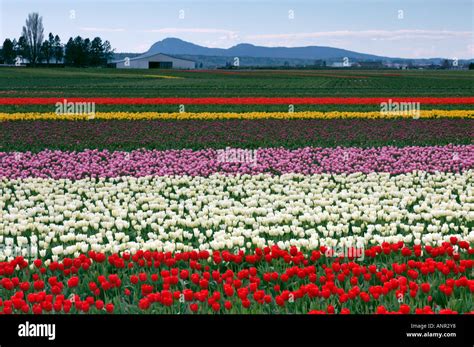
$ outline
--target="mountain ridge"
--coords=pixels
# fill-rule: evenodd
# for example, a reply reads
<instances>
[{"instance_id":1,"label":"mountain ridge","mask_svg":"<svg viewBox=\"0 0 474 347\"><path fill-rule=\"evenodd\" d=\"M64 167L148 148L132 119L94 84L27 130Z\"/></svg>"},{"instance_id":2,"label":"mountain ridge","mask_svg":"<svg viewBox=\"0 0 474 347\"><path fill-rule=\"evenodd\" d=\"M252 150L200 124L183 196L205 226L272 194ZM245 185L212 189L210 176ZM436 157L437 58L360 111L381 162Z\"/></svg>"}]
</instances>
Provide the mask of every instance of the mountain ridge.
<instances>
[{"instance_id":1,"label":"mountain ridge","mask_svg":"<svg viewBox=\"0 0 474 347\"><path fill-rule=\"evenodd\" d=\"M144 55L160 53L166 54L180 58L196 61L200 68L216 68L228 66L234 63L235 57L239 58L239 67L276 67L287 66L291 67L312 66L341 66L346 56L350 63L377 63L391 64L396 67L407 66L411 64L424 66L435 65L441 66L446 58L395 58L357 52L344 49L325 46L279 47L267 47L246 43L240 43L229 48L213 48L202 46L176 38L171 37L155 42L146 53L115 53L114 57L116 60ZM460 59L458 63L463 64L473 62L473 59Z\"/></svg>"},{"instance_id":2,"label":"mountain ridge","mask_svg":"<svg viewBox=\"0 0 474 347\"><path fill-rule=\"evenodd\" d=\"M364 60L391 59L400 59L398 58L390 58L369 54L361 53L343 49L324 46L281 47L273 47L259 46L247 43L241 43L226 49L222 48L211 48L199 45L176 38L167 38L153 44L145 54L159 53L168 54L192 55L215 56L223 56L230 57L243 56L261 58L278 58L301 59L334 59L346 57L350 59Z\"/></svg>"}]
</instances>

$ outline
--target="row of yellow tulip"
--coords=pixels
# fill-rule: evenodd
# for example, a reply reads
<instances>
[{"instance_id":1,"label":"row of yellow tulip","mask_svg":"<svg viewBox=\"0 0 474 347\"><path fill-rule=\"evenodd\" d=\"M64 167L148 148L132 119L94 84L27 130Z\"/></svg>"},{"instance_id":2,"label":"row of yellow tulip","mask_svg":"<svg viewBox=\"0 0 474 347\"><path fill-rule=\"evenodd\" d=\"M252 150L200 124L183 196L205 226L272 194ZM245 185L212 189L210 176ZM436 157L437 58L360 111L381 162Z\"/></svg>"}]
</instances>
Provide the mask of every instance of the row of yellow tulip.
<instances>
[{"instance_id":1,"label":"row of yellow tulip","mask_svg":"<svg viewBox=\"0 0 474 347\"><path fill-rule=\"evenodd\" d=\"M383 118L383 119L394 118L474 118L474 110L422 110L417 113L408 113L404 114L400 113L366 112L342 112L338 111L324 112L311 111L293 112L252 112L238 113L216 112L182 113L135 112L98 112L91 114L67 114L45 113L28 112L24 113L0 113L0 121L27 120L85 120L89 119L116 120L140 120L163 119L266 119L341 119L364 118L368 119Z\"/></svg>"}]
</instances>

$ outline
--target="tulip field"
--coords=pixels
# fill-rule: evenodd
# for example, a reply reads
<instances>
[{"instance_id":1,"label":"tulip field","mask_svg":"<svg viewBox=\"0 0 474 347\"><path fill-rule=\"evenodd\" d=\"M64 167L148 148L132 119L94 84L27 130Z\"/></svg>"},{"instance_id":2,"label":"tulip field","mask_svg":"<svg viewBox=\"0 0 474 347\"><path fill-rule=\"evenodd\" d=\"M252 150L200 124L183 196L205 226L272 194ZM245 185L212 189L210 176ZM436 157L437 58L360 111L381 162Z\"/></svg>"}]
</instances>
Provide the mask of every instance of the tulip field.
<instances>
[{"instance_id":1,"label":"tulip field","mask_svg":"<svg viewBox=\"0 0 474 347\"><path fill-rule=\"evenodd\" d=\"M176 71L168 70L120 71L109 69L0 68L0 314L446 314L474 314L474 74L470 71L310 70L276 71ZM380 112L382 103L418 105L417 113ZM58 104L72 105L93 104L95 112L57 111Z\"/></svg>"}]
</instances>

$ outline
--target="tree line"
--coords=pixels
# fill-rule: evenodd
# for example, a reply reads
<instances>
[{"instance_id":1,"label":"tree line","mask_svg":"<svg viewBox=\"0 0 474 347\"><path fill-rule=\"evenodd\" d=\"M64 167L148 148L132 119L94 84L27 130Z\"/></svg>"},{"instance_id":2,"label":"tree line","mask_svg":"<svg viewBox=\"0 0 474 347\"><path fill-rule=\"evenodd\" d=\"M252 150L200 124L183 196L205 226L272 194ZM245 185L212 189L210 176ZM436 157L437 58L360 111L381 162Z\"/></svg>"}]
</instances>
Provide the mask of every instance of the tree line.
<instances>
[{"instance_id":1,"label":"tree line","mask_svg":"<svg viewBox=\"0 0 474 347\"><path fill-rule=\"evenodd\" d=\"M43 35L44 30L42 20L38 13L31 13L28 17L23 27L21 36L17 39L5 39L0 54L0 60L7 64L15 64L17 61L17 57L28 59L31 66L45 63L49 65L50 63L61 64L68 66L84 67L89 66L106 66L108 61L113 57L113 50L109 41L103 41L99 36L91 39L78 36L74 38L70 37L66 44L62 44L59 35L54 35L50 32L46 40Z\"/></svg>"}]
</instances>

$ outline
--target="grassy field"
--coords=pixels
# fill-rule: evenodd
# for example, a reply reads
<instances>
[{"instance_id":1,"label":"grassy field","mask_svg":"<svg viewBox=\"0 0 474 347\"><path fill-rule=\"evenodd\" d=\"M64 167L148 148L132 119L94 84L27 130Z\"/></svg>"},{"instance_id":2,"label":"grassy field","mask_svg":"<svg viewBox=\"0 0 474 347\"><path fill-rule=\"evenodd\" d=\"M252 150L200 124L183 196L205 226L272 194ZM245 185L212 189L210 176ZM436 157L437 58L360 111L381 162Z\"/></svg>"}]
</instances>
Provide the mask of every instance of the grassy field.
<instances>
[{"instance_id":1,"label":"grassy field","mask_svg":"<svg viewBox=\"0 0 474 347\"><path fill-rule=\"evenodd\" d=\"M388 97L403 96L474 96L474 71L372 70L318 70L242 71L216 70L210 71L128 70L80 68L0 68L0 97L98 97L102 96L115 97L125 96L132 97L198 97L221 96L225 97L268 96L302 97L307 96L337 96L341 97L360 96Z\"/></svg>"}]
</instances>

